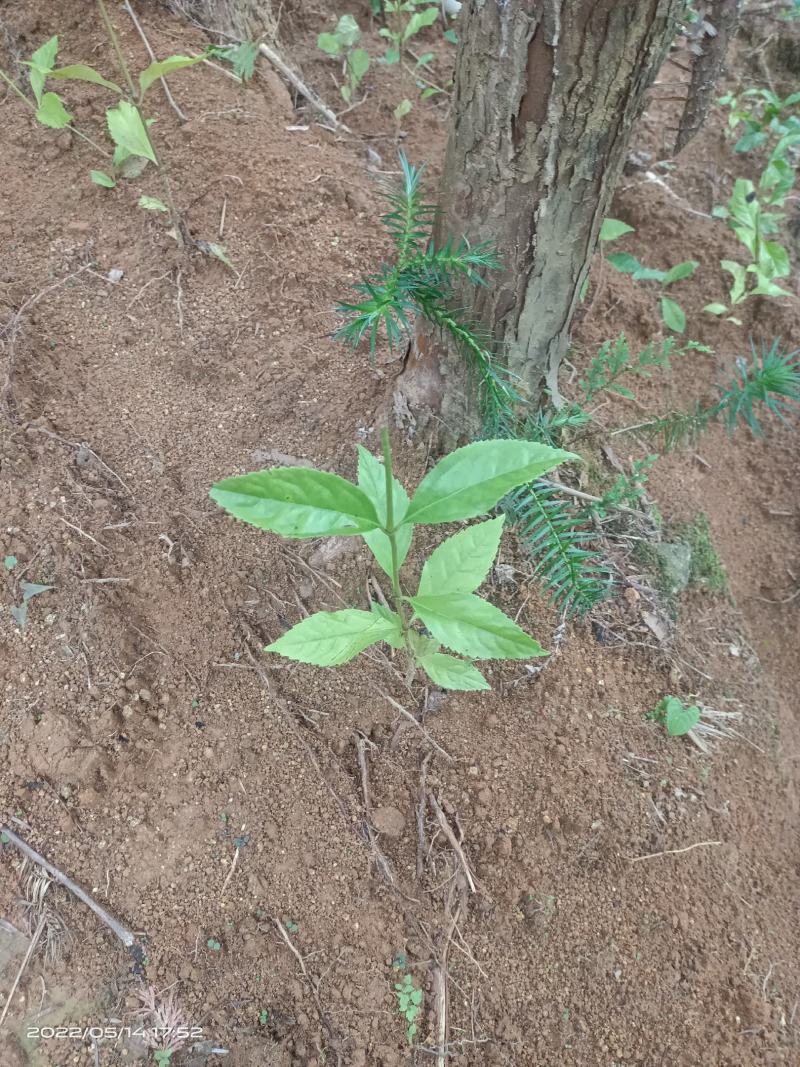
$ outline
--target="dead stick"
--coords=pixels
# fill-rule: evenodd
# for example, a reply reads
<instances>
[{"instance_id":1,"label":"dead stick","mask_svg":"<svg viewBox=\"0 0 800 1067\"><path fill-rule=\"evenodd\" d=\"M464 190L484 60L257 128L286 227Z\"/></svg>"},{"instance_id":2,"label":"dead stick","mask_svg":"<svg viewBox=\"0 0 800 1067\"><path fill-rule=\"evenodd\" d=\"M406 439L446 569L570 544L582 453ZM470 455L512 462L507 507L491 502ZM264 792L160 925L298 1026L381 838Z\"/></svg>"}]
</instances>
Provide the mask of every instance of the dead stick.
<instances>
[{"instance_id":1,"label":"dead stick","mask_svg":"<svg viewBox=\"0 0 800 1067\"><path fill-rule=\"evenodd\" d=\"M156 56L132 7L129 0L125 0L122 6L131 19L145 47L152 62L156 62ZM187 117L182 111L174 99L164 77L159 77L167 101L182 122L188 121Z\"/></svg>"},{"instance_id":2,"label":"dead stick","mask_svg":"<svg viewBox=\"0 0 800 1067\"><path fill-rule=\"evenodd\" d=\"M35 932L30 942L24 958L17 973L6 1000L0 1020L0 1029L1 1029L9 1009L22 975L29 962L35 948L38 943L46 922L46 915L42 915Z\"/></svg>"},{"instance_id":3,"label":"dead stick","mask_svg":"<svg viewBox=\"0 0 800 1067\"><path fill-rule=\"evenodd\" d=\"M701 841L681 849L667 850L663 851L630 858L630 862L633 863L669 855L675 855L685 853L699 847L714 846L720 846L725 842L719 841Z\"/></svg>"},{"instance_id":4,"label":"dead stick","mask_svg":"<svg viewBox=\"0 0 800 1067\"><path fill-rule=\"evenodd\" d=\"M336 132L351 133L350 128L340 121L332 110L310 89L306 85L292 69L285 63L281 57L266 44L260 43L259 48L260 53L265 56L290 83L330 125Z\"/></svg>"},{"instance_id":5,"label":"dead stick","mask_svg":"<svg viewBox=\"0 0 800 1067\"><path fill-rule=\"evenodd\" d=\"M418 835L416 865L416 874L417 880L421 880L424 872L425 860L425 855L427 851L427 839L425 829L425 818L427 807L427 800L426 785L428 765L432 755L428 752L423 759L421 767L417 811L417 825Z\"/></svg>"},{"instance_id":6,"label":"dead stick","mask_svg":"<svg viewBox=\"0 0 800 1067\"><path fill-rule=\"evenodd\" d=\"M437 799L433 793L428 793L428 800L440 826L455 852L462 866L470 891L476 893L476 884L466 857Z\"/></svg>"},{"instance_id":7,"label":"dead stick","mask_svg":"<svg viewBox=\"0 0 800 1067\"><path fill-rule=\"evenodd\" d=\"M126 947L131 948L135 943L134 934L111 915L107 910L97 903L79 886L46 859L6 826L0 825L0 834L4 834L19 850L31 860L43 868L53 879L66 888L91 909L116 935Z\"/></svg>"},{"instance_id":8,"label":"dead stick","mask_svg":"<svg viewBox=\"0 0 800 1067\"><path fill-rule=\"evenodd\" d=\"M394 885L395 880L391 865L379 847L371 821L371 805L369 793L368 768L366 754L366 739L360 735L357 739L357 755L361 778L361 782L364 801L366 837L373 852L376 865L389 885Z\"/></svg>"},{"instance_id":9,"label":"dead stick","mask_svg":"<svg viewBox=\"0 0 800 1067\"><path fill-rule=\"evenodd\" d=\"M449 754L446 750L439 745L421 723L406 709L389 695L381 690L377 691L398 711L414 725L423 735L436 751L450 762L454 762L454 757Z\"/></svg>"},{"instance_id":10,"label":"dead stick","mask_svg":"<svg viewBox=\"0 0 800 1067\"><path fill-rule=\"evenodd\" d=\"M221 889L220 898L223 896L232 878L236 868L239 856L240 849L237 847L235 850L234 856L230 867Z\"/></svg>"}]
</instances>

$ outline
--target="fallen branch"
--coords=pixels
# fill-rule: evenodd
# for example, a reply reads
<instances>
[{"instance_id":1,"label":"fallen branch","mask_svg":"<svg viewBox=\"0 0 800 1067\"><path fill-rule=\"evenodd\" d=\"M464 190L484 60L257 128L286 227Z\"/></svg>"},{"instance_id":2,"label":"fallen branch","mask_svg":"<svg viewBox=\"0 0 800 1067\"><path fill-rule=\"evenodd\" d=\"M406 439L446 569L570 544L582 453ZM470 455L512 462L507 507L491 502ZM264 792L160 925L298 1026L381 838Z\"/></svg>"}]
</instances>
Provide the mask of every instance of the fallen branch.
<instances>
[{"instance_id":1,"label":"fallen branch","mask_svg":"<svg viewBox=\"0 0 800 1067\"><path fill-rule=\"evenodd\" d=\"M318 112L335 132L350 133L349 127L340 121L335 114L299 77L283 60L275 51L262 42L259 46L259 50L269 61L309 103L314 110Z\"/></svg>"},{"instance_id":2,"label":"fallen branch","mask_svg":"<svg viewBox=\"0 0 800 1067\"><path fill-rule=\"evenodd\" d=\"M6 826L0 824L0 834L4 835L26 856L45 870L53 879L68 890L91 909L102 922L107 925L127 948L132 948L135 944L134 934L117 920L104 908L92 899L85 891Z\"/></svg>"}]
</instances>

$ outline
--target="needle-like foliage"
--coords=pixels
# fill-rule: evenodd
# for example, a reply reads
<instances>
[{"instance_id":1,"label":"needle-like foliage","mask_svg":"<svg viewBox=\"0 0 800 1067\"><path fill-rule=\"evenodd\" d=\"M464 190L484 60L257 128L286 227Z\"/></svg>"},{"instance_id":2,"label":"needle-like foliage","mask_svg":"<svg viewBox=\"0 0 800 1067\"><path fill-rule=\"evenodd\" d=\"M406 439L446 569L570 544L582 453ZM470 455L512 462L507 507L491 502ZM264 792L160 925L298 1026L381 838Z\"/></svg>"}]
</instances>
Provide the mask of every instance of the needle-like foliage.
<instances>
[{"instance_id":1,"label":"needle-like foliage","mask_svg":"<svg viewBox=\"0 0 800 1067\"><path fill-rule=\"evenodd\" d=\"M692 411L674 413L637 427L641 431L661 436L665 452L693 442L715 421L721 421L730 435L734 433L741 419L756 437L763 437L764 431L757 414L759 405L769 414L788 424L788 415L797 414L800 404L800 350L783 351L780 339L774 339L768 347L762 340L759 350L751 340L752 361L748 362L743 356L738 359L736 372L716 403L709 405L697 404Z\"/></svg>"}]
</instances>

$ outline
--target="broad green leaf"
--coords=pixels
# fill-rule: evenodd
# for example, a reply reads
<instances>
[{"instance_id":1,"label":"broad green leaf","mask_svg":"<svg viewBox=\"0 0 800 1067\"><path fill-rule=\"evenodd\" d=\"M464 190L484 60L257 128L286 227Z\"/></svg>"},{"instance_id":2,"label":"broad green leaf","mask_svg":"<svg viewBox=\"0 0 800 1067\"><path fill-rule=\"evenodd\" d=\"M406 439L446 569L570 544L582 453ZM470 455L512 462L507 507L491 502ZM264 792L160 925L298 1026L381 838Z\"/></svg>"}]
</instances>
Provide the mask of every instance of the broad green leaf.
<instances>
[{"instance_id":1,"label":"broad green leaf","mask_svg":"<svg viewBox=\"0 0 800 1067\"><path fill-rule=\"evenodd\" d=\"M649 268L642 265L632 275L634 281L655 281L663 283L667 275L667 272L653 268Z\"/></svg>"},{"instance_id":2,"label":"broad green leaf","mask_svg":"<svg viewBox=\"0 0 800 1067\"><path fill-rule=\"evenodd\" d=\"M338 21L335 34L338 39L346 48L350 48L357 44L361 36L361 31L353 15L345 14Z\"/></svg>"},{"instance_id":3,"label":"broad green leaf","mask_svg":"<svg viewBox=\"0 0 800 1067\"><path fill-rule=\"evenodd\" d=\"M58 50L58 36L53 36L33 53L29 62L30 71L29 76L31 87L38 104L41 104L44 85L47 75L51 72Z\"/></svg>"},{"instance_id":4,"label":"broad green leaf","mask_svg":"<svg viewBox=\"0 0 800 1067\"><path fill-rule=\"evenodd\" d=\"M696 706L684 706L677 698L671 697L665 700L665 726L669 736L681 736L687 733L696 726L700 718L700 709Z\"/></svg>"},{"instance_id":5,"label":"broad green leaf","mask_svg":"<svg viewBox=\"0 0 800 1067\"><path fill-rule=\"evenodd\" d=\"M118 106L107 110L106 115L109 132L114 143L132 155L144 157L152 162L157 163L156 157L145 125L137 108L127 100L121 100Z\"/></svg>"},{"instance_id":6,"label":"broad green leaf","mask_svg":"<svg viewBox=\"0 0 800 1067\"><path fill-rule=\"evenodd\" d=\"M342 50L339 41L335 35L331 33L320 33L317 39L317 44L318 48L328 55L334 57L338 56Z\"/></svg>"},{"instance_id":7,"label":"broad green leaf","mask_svg":"<svg viewBox=\"0 0 800 1067\"><path fill-rule=\"evenodd\" d=\"M197 64L205 59L205 53L193 57L178 55L174 55L163 60L152 63L139 74L140 101L154 81L178 70Z\"/></svg>"},{"instance_id":8,"label":"broad green leaf","mask_svg":"<svg viewBox=\"0 0 800 1067\"><path fill-rule=\"evenodd\" d=\"M791 270L790 263L787 251L783 246L776 242L770 241L763 241L761 245L762 259L765 260L771 270L772 275L776 277L785 277L789 275Z\"/></svg>"},{"instance_id":9,"label":"broad green leaf","mask_svg":"<svg viewBox=\"0 0 800 1067\"><path fill-rule=\"evenodd\" d=\"M396 649L401 649L405 647L402 634L402 623L399 615L394 611L377 602L373 601L370 606L371 612L388 623L391 629L389 633L382 638L387 644Z\"/></svg>"},{"instance_id":10,"label":"broad green leaf","mask_svg":"<svg viewBox=\"0 0 800 1067\"><path fill-rule=\"evenodd\" d=\"M415 492L405 518L406 523L442 523L472 518L487 512L504 496L514 488L543 474L564 462L577 459L574 454L536 443L516 440L487 440L473 443L456 450L446 456L425 476Z\"/></svg>"},{"instance_id":11,"label":"broad green leaf","mask_svg":"<svg viewBox=\"0 0 800 1067\"><path fill-rule=\"evenodd\" d=\"M107 188L115 188L116 182L113 178L104 172L91 169L90 174L91 181L97 185Z\"/></svg>"},{"instance_id":12,"label":"broad green leaf","mask_svg":"<svg viewBox=\"0 0 800 1067\"><path fill-rule=\"evenodd\" d=\"M3 564L6 570L13 570L16 566L18 562L18 558L14 555L6 555L3 561Z\"/></svg>"},{"instance_id":13,"label":"broad green leaf","mask_svg":"<svg viewBox=\"0 0 800 1067\"><path fill-rule=\"evenodd\" d=\"M445 596L420 596L407 598L417 615L435 638L454 651L473 658L486 659L519 659L548 655L538 643L495 606L473 594L459 593Z\"/></svg>"},{"instance_id":14,"label":"broad green leaf","mask_svg":"<svg viewBox=\"0 0 800 1067\"><path fill-rule=\"evenodd\" d=\"M465 691L484 690L490 689L489 684L483 676L472 663L441 653L434 653L423 658L419 664L434 683L444 689Z\"/></svg>"},{"instance_id":15,"label":"broad green leaf","mask_svg":"<svg viewBox=\"0 0 800 1067\"><path fill-rule=\"evenodd\" d=\"M92 67L78 63L50 71L48 76L57 79L64 79L85 81L103 86L122 96L122 90L118 85L106 79Z\"/></svg>"},{"instance_id":16,"label":"broad green leaf","mask_svg":"<svg viewBox=\"0 0 800 1067\"><path fill-rule=\"evenodd\" d=\"M383 63L386 65L393 65L398 63L400 59L400 53L398 49L394 47L388 47L383 59Z\"/></svg>"},{"instance_id":17,"label":"broad green leaf","mask_svg":"<svg viewBox=\"0 0 800 1067\"><path fill-rule=\"evenodd\" d=\"M386 493L384 465L364 447L359 444L358 477L358 485L374 505L380 526L386 525ZM396 537L398 556L398 569L403 565L410 547L413 535L412 525L399 526L406 514L409 504L408 494L397 479L393 477L393 520L397 528ZM383 571L391 577L391 548L388 536L381 530L374 530L362 535Z\"/></svg>"},{"instance_id":18,"label":"broad green leaf","mask_svg":"<svg viewBox=\"0 0 800 1067\"><path fill-rule=\"evenodd\" d=\"M364 49L359 48L352 51L348 57L348 68L355 82L360 83L370 66L370 57L368 52Z\"/></svg>"},{"instance_id":19,"label":"broad green leaf","mask_svg":"<svg viewBox=\"0 0 800 1067\"><path fill-rule=\"evenodd\" d=\"M169 209L159 199L142 194L138 201L138 206L144 209L149 210L156 211L164 213L168 213Z\"/></svg>"},{"instance_id":20,"label":"broad green leaf","mask_svg":"<svg viewBox=\"0 0 800 1067\"><path fill-rule=\"evenodd\" d=\"M618 252L607 255L606 259L615 269L622 273L628 273L632 274L641 269L642 265L636 257L626 252Z\"/></svg>"},{"instance_id":21,"label":"broad green leaf","mask_svg":"<svg viewBox=\"0 0 800 1067\"><path fill-rule=\"evenodd\" d=\"M776 283L765 278L761 278L758 283L751 291L751 295L762 295L772 297L782 297L792 295Z\"/></svg>"},{"instance_id":22,"label":"broad green leaf","mask_svg":"<svg viewBox=\"0 0 800 1067\"><path fill-rule=\"evenodd\" d=\"M665 296L661 296L661 312L663 321L668 328L679 333L683 333L686 326L686 318L683 309L675 302Z\"/></svg>"},{"instance_id":23,"label":"broad green leaf","mask_svg":"<svg viewBox=\"0 0 800 1067\"><path fill-rule=\"evenodd\" d=\"M436 21L439 16L439 7L431 7L421 11L414 12L411 17L403 33L403 41L406 41L415 35L423 28L431 25Z\"/></svg>"},{"instance_id":24,"label":"broad green leaf","mask_svg":"<svg viewBox=\"0 0 800 1067\"><path fill-rule=\"evenodd\" d=\"M395 108L393 113L396 120L399 121L408 114L412 110L413 106L410 100L405 97Z\"/></svg>"},{"instance_id":25,"label":"broad green leaf","mask_svg":"<svg viewBox=\"0 0 800 1067\"><path fill-rule=\"evenodd\" d=\"M350 85L340 85L340 92L342 96L346 103L350 103L352 96L352 90Z\"/></svg>"},{"instance_id":26,"label":"broad green leaf","mask_svg":"<svg viewBox=\"0 0 800 1067\"><path fill-rule=\"evenodd\" d=\"M663 280L663 285L667 286L691 276L699 265L698 261L690 260L678 264L672 267L666 274Z\"/></svg>"},{"instance_id":27,"label":"broad green leaf","mask_svg":"<svg viewBox=\"0 0 800 1067\"><path fill-rule=\"evenodd\" d=\"M449 29L444 32L443 37L447 42L457 46L458 43L458 37L456 31Z\"/></svg>"},{"instance_id":28,"label":"broad green leaf","mask_svg":"<svg viewBox=\"0 0 800 1067\"><path fill-rule=\"evenodd\" d=\"M504 515L473 525L455 534L438 546L424 564L419 584L418 595L443 595L451 593L471 593L480 586L485 579L497 554L504 523Z\"/></svg>"},{"instance_id":29,"label":"broad green leaf","mask_svg":"<svg viewBox=\"0 0 800 1067\"><path fill-rule=\"evenodd\" d=\"M267 529L286 537L303 538L356 535L377 527L378 521L373 504L361 489L335 474L304 468L275 468L270 470L224 479L213 486L209 494L218 504L235 517L259 528Z\"/></svg>"},{"instance_id":30,"label":"broad green leaf","mask_svg":"<svg viewBox=\"0 0 800 1067\"><path fill-rule=\"evenodd\" d=\"M303 620L274 642L265 647L264 651L278 653L290 659L319 666L333 666L349 661L370 645L393 635L392 625L386 620L371 612L355 609L346 609L334 612L319 612Z\"/></svg>"},{"instance_id":31,"label":"broad green leaf","mask_svg":"<svg viewBox=\"0 0 800 1067\"><path fill-rule=\"evenodd\" d=\"M56 129L61 129L68 125L73 116L66 110L59 96L52 92L47 92L42 97L36 113L37 120L46 126Z\"/></svg>"},{"instance_id":32,"label":"broad green leaf","mask_svg":"<svg viewBox=\"0 0 800 1067\"><path fill-rule=\"evenodd\" d=\"M746 270L744 266L735 261L723 260L720 263L721 268L732 275L733 279L733 284L730 291L730 298L732 303L740 303L745 294L746 282Z\"/></svg>"},{"instance_id":33,"label":"broad green leaf","mask_svg":"<svg viewBox=\"0 0 800 1067\"><path fill-rule=\"evenodd\" d=\"M634 228L618 219L606 218L602 224L599 235L599 240L603 242L607 242L615 240L630 232L634 232Z\"/></svg>"},{"instance_id":34,"label":"broad green leaf","mask_svg":"<svg viewBox=\"0 0 800 1067\"><path fill-rule=\"evenodd\" d=\"M725 304L717 303L711 303L704 306L702 310L715 315L725 315L728 309Z\"/></svg>"}]
</instances>

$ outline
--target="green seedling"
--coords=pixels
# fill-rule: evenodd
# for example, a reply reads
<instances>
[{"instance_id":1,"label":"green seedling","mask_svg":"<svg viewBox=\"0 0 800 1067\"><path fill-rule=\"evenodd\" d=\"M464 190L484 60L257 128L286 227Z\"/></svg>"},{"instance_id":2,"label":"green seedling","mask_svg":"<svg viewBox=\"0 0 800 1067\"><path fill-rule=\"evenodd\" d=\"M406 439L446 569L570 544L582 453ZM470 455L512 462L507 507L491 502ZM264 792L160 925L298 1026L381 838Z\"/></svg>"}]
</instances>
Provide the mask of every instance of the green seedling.
<instances>
[{"instance_id":1,"label":"green seedling","mask_svg":"<svg viewBox=\"0 0 800 1067\"><path fill-rule=\"evenodd\" d=\"M150 133L150 128L154 120L145 118L142 109L148 89L160 78L200 62L204 55L194 57L175 55L152 63L139 73L136 86L127 67L103 0L98 0L100 13L124 76L125 89L108 79L91 66L80 62L57 68L58 36L53 36L34 52L28 62L30 86L36 101L36 119L50 128L60 129L70 124L73 116L69 113L61 96L54 91L45 91L46 82L83 81L100 86L117 96L117 104L106 109L107 128L114 145L112 174L95 170L90 175L94 183L107 188L114 188L118 177L137 176L149 162L161 166Z\"/></svg>"},{"instance_id":2,"label":"green seedling","mask_svg":"<svg viewBox=\"0 0 800 1067\"><path fill-rule=\"evenodd\" d=\"M381 62L388 65L400 63L416 82L422 100L449 91L427 78L425 73L435 56L431 51L418 56L412 56L408 44L420 31L436 22L440 15L446 16L447 4L433 5L427 0L385 0L384 11L387 23L378 33L387 40L387 48ZM411 111L413 106L410 100L402 99L393 112L398 123ZM448 29L443 36L451 43L458 41L453 31ZM406 60L410 56L414 61L412 67Z\"/></svg>"},{"instance_id":3,"label":"green seedling","mask_svg":"<svg viewBox=\"0 0 800 1067\"><path fill-rule=\"evenodd\" d=\"M621 273L630 275L634 281L655 282L660 286L659 306L662 321L667 328L677 333L684 333L686 326L686 317L683 308L674 300L666 295L665 290L674 284L691 276L699 265L697 261L690 260L679 263L667 270L646 267L634 256L627 252L614 252L606 256L608 262ZM604 225L614 222L619 226L627 225L614 220L605 220ZM616 236L629 232L633 228L629 227Z\"/></svg>"},{"instance_id":4,"label":"green seedling","mask_svg":"<svg viewBox=\"0 0 800 1067\"><path fill-rule=\"evenodd\" d=\"M794 112L800 104L800 93L796 92L782 98L770 89L752 88L738 94L728 93L720 98L719 103L728 109L727 125L729 134L738 136L733 150L738 153L748 153L764 147L773 139L780 147L777 155L782 157L800 138L800 119Z\"/></svg>"},{"instance_id":5,"label":"green seedling","mask_svg":"<svg viewBox=\"0 0 800 1067\"><path fill-rule=\"evenodd\" d=\"M393 984L398 1003L398 1010L408 1024L406 1034L409 1045L412 1045L417 1031L417 1020L422 1011L423 991L415 985L413 977L406 972L401 981Z\"/></svg>"},{"instance_id":6,"label":"green seedling","mask_svg":"<svg viewBox=\"0 0 800 1067\"><path fill-rule=\"evenodd\" d=\"M739 326L742 321L730 314L731 310L753 296L784 297L792 295L774 280L787 277L791 271L788 253L780 243L769 239L776 231L784 216L769 210L750 179L736 179L727 207L717 207L712 214L725 220L750 255L750 262L746 265L730 260L722 260L720 266L733 277L729 293L730 306L712 302L704 307L705 311L718 316L724 316Z\"/></svg>"},{"instance_id":7,"label":"green seedling","mask_svg":"<svg viewBox=\"0 0 800 1067\"><path fill-rule=\"evenodd\" d=\"M649 473L652 468L659 458L659 454L650 454L642 459L632 460L630 474L620 473L611 488L604 493L599 503L590 507L589 511L595 514L600 519L607 517L609 513L624 508L639 508L645 495Z\"/></svg>"},{"instance_id":8,"label":"green seedling","mask_svg":"<svg viewBox=\"0 0 800 1067\"><path fill-rule=\"evenodd\" d=\"M172 1062L172 1057L176 1049L172 1048L166 1049L158 1049L153 1051L153 1058L158 1067L168 1067Z\"/></svg>"},{"instance_id":9,"label":"green seedling","mask_svg":"<svg viewBox=\"0 0 800 1067\"><path fill-rule=\"evenodd\" d=\"M617 338L603 343L587 368L586 377L579 382L586 404L591 403L600 392L604 391L631 399L635 398L633 391L618 380L625 375L631 375L647 379L651 377L654 370L670 370L671 358L694 352L710 353L710 348L697 342L689 341L682 344L674 337L668 337L659 345L651 341L636 354L632 353L625 334L621 333Z\"/></svg>"},{"instance_id":10,"label":"green seedling","mask_svg":"<svg viewBox=\"0 0 800 1067\"><path fill-rule=\"evenodd\" d=\"M686 705L677 698L672 696L666 696L647 714L647 718L657 722L663 726L670 737L678 737L689 733L699 722L701 713L699 708L695 705Z\"/></svg>"},{"instance_id":11,"label":"green seedling","mask_svg":"<svg viewBox=\"0 0 800 1067\"><path fill-rule=\"evenodd\" d=\"M334 31L322 33L318 36L317 45L326 55L342 60L345 83L340 86L340 92L345 102L350 103L370 66L370 56L366 49L357 46L361 38L361 31L356 21L351 15L347 14L340 18Z\"/></svg>"},{"instance_id":12,"label":"green seedling","mask_svg":"<svg viewBox=\"0 0 800 1067\"><path fill-rule=\"evenodd\" d=\"M388 42L387 50L383 62L387 64L399 63L403 57L408 42L424 28L433 24L439 18L440 10L438 5L431 5L428 0L385 0L383 7L388 24L378 31Z\"/></svg>"},{"instance_id":13,"label":"green seedling","mask_svg":"<svg viewBox=\"0 0 800 1067\"><path fill-rule=\"evenodd\" d=\"M209 48L207 54L231 64L234 74L243 81L251 81L255 71L255 64L259 51L259 43L255 41L244 41L236 45L230 46L213 46Z\"/></svg>"},{"instance_id":14,"label":"green seedling","mask_svg":"<svg viewBox=\"0 0 800 1067\"><path fill-rule=\"evenodd\" d=\"M525 659L546 655L540 644L492 604L476 595L498 552L505 517L501 516L461 529L438 546L424 564L415 594L406 594L400 572L409 552L415 526L459 522L488 513L513 489L577 456L529 441L491 440L472 443L445 456L423 479L411 498L393 475L388 433L383 432L383 463L359 445L358 485L337 475L306 468L279 468L222 480L211 489L212 499L236 518L286 537L361 536L391 582L393 610L374 602L369 611L354 608L333 612L320 612L303 620L264 649L298 661L325 667L345 663L378 641L405 651L411 668L421 668L433 683L447 689L476 690L490 687L472 661L478 659ZM443 646L465 658L442 653Z\"/></svg>"},{"instance_id":15,"label":"green seedling","mask_svg":"<svg viewBox=\"0 0 800 1067\"><path fill-rule=\"evenodd\" d=\"M759 407L788 426L791 417L797 416L800 399L800 350L784 351L778 338L768 347L762 342L759 351L751 340L751 361L739 356L736 362L736 372L727 386L720 389L720 398L713 404L699 404L691 411L672 413L664 417L614 431L615 434L636 430L662 436L665 452L693 442L715 421L721 422L731 436L742 421L755 437L763 437L764 431L758 416Z\"/></svg>"}]
</instances>

